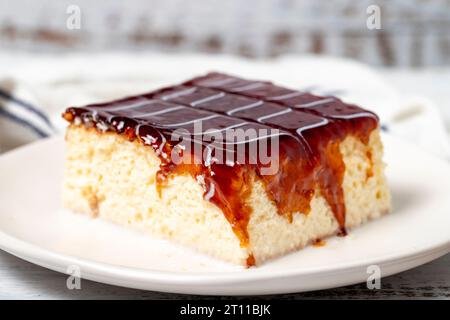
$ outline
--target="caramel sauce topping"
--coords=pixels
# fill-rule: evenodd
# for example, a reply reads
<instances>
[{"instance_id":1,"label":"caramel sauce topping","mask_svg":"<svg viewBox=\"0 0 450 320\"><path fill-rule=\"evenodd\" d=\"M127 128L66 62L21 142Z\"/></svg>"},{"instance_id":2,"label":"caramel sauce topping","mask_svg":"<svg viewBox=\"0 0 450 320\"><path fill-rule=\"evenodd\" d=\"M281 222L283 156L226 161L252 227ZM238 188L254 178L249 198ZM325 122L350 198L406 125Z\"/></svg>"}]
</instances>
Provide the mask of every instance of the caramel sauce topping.
<instances>
[{"instance_id":1,"label":"caramel sauce topping","mask_svg":"<svg viewBox=\"0 0 450 320\"><path fill-rule=\"evenodd\" d=\"M317 239L313 242L313 246L316 247L324 247L326 245L326 241L321 239Z\"/></svg>"}]
</instances>

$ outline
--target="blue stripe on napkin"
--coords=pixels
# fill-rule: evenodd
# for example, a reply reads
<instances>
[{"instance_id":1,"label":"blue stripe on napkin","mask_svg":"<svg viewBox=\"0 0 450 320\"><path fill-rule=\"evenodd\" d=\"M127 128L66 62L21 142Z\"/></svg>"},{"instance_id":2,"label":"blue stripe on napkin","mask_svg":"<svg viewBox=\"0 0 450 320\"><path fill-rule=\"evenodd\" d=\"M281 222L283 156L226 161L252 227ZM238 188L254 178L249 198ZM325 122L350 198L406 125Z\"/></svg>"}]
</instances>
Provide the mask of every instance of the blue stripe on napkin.
<instances>
[{"instance_id":1,"label":"blue stripe on napkin","mask_svg":"<svg viewBox=\"0 0 450 320\"><path fill-rule=\"evenodd\" d=\"M32 131L36 133L39 137L44 138L49 136L49 134L48 134L37 127L33 124L19 117L14 114L9 112L2 108L0 108L0 116L12 121L25 127L32 130Z\"/></svg>"},{"instance_id":2,"label":"blue stripe on napkin","mask_svg":"<svg viewBox=\"0 0 450 320\"><path fill-rule=\"evenodd\" d=\"M1 89L0 90L0 97L11 102L15 105L20 107L34 114L46 123L51 130L54 131L54 128L52 124L46 114L45 114L40 110L34 106L22 100L12 96L11 94Z\"/></svg>"}]
</instances>

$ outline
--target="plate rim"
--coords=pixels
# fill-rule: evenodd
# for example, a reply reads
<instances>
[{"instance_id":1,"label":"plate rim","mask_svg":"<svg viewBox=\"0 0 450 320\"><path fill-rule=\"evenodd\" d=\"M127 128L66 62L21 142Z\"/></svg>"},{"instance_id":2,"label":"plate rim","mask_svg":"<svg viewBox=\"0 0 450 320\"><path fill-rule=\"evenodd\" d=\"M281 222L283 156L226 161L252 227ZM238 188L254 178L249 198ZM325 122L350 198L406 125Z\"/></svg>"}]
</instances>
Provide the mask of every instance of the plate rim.
<instances>
[{"instance_id":1,"label":"plate rim","mask_svg":"<svg viewBox=\"0 0 450 320\"><path fill-rule=\"evenodd\" d=\"M169 274L182 278L199 277L209 280L208 277L217 278L217 276L224 277L232 276L234 278L238 275L243 277L245 271L250 269L237 266L240 270L225 272L219 272L209 273L205 276L205 272L189 272L163 271L116 265L83 258L53 251L10 235L0 230L0 248L12 254L17 253L22 255L29 256L31 252L37 251L50 258L57 256L66 260L78 261L80 265L82 264L93 267L93 265L100 266L106 269L126 270L132 273L146 275L150 273L154 274L163 275ZM364 265L379 264L385 264L397 260L413 260L420 257L428 255L430 253L443 252L443 254L450 253L450 239L443 243L439 243L429 246L425 246L413 253L405 253L399 254L393 253L386 255L381 258L373 258L364 262L360 260L356 260L349 264L342 264L317 268L310 268L298 270L292 269L288 272L284 271L271 271L270 278L288 276L307 276L316 273L335 273L339 270L354 269ZM251 280L263 280L266 271L253 267L253 271L245 273L245 278ZM11 245L6 247L4 243ZM14 250L7 250L12 247ZM261 273L263 277L259 277Z\"/></svg>"},{"instance_id":2,"label":"plate rim","mask_svg":"<svg viewBox=\"0 0 450 320\"><path fill-rule=\"evenodd\" d=\"M288 279L306 277L316 274L320 274L325 277L329 275L350 274L361 268L374 264L383 268L390 265L397 265L396 270L389 272L383 272L383 278L424 264L440 257L450 252L450 241L432 246L423 248L417 252L401 255L391 254L382 259L373 259L369 262L362 264L355 263L351 266L336 268L331 267L324 271L316 268L307 272L297 272L293 271L288 273L282 271L275 273L257 272L233 272L201 273L162 271L114 265L55 252L9 235L0 230L0 249L19 258L42 267L64 274L70 275L60 268L76 265L82 269L81 278L107 284L125 287L178 293L207 295L221 295L213 287L222 285L231 286L236 284L243 285L263 281L280 281ZM248 293L236 287L230 295L249 295L264 291L258 294L270 294L311 291L337 287L334 285L329 285L303 290L287 290L272 288L263 290L253 289ZM341 285L349 285L363 282L367 277L357 277L357 280L344 280ZM167 285L172 286L167 290L160 290L153 288L159 285ZM144 281L143 286L134 284L130 285L130 281L134 283L138 281ZM412 266L405 263L412 262ZM175 290L173 286L179 286ZM185 287L189 285L189 291Z\"/></svg>"}]
</instances>

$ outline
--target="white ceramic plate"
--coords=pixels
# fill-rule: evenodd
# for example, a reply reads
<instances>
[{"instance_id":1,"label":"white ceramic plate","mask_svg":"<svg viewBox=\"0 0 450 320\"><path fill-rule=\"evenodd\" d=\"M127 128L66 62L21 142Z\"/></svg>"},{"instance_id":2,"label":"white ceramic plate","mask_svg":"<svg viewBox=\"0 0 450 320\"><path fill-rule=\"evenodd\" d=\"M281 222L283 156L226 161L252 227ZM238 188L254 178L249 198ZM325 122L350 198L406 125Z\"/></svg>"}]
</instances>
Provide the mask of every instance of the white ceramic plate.
<instances>
[{"instance_id":1,"label":"white ceramic plate","mask_svg":"<svg viewBox=\"0 0 450 320\"><path fill-rule=\"evenodd\" d=\"M384 139L386 151L387 173L393 197L394 209L391 214L351 231L349 236L342 238L336 237L329 239L324 247L310 247L268 263L260 267L247 269L223 263L164 241L151 238L102 221L64 211L60 204L64 143L62 137L56 137L17 149L0 157L0 247L16 256L53 270L66 273L69 265L79 266L82 278L117 285L142 289L192 294L204 294L227 295L286 293L321 289L365 282L368 276L367 267L374 264L380 267L382 276L388 276L428 262L450 251L450 167L446 162L428 155L414 146L386 135Z\"/></svg>"}]
</instances>

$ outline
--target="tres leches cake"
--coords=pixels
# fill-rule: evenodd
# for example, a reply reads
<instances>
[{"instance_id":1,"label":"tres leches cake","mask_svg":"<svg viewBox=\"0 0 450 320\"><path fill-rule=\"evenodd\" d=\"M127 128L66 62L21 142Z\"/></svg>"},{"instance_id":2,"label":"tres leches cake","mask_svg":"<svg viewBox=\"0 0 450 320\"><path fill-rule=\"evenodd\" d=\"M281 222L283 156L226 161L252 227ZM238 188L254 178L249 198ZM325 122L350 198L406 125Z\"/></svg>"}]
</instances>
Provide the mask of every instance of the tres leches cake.
<instances>
[{"instance_id":1,"label":"tres leches cake","mask_svg":"<svg viewBox=\"0 0 450 320\"><path fill-rule=\"evenodd\" d=\"M107 103L68 108L63 115L70 124L66 133L67 149L63 201L67 208L147 232L232 263L251 266L302 248L308 244L333 235L345 235L347 230L390 211L390 196L385 177L378 117L373 113L334 97L323 97L278 86L266 81L253 81L218 73L211 73L175 86Z\"/></svg>"}]
</instances>

